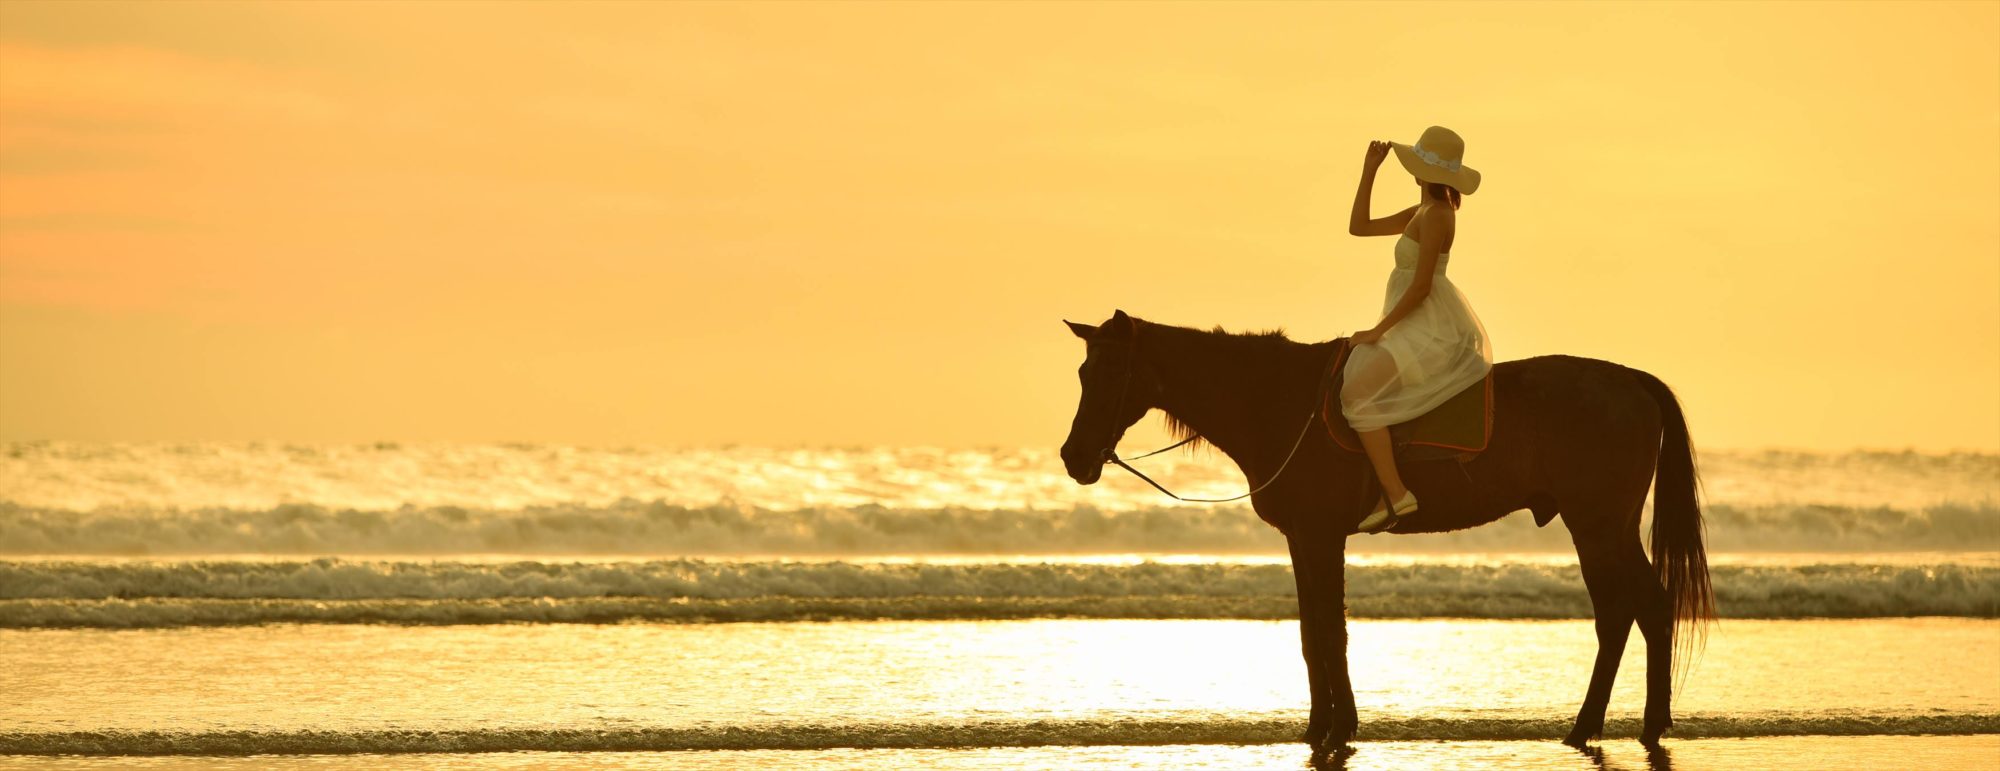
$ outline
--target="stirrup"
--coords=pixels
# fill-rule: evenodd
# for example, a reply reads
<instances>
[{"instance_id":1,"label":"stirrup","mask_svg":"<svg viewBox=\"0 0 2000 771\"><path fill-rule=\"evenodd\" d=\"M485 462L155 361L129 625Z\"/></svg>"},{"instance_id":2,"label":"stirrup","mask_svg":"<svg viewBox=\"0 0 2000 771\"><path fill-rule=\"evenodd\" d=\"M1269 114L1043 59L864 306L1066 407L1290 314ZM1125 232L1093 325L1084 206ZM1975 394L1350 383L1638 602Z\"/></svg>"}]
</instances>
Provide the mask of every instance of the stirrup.
<instances>
[{"instance_id":1,"label":"stirrup","mask_svg":"<svg viewBox=\"0 0 2000 771\"><path fill-rule=\"evenodd\" d=\"M1415 513L1418 509L1418 503L1413 491L1406 490L1405 496L1387 507L1376 509L1357 526L1357 532L1373 534L1381 533L1392 529L1405 517Z\"/></svg>"}]
</instances>

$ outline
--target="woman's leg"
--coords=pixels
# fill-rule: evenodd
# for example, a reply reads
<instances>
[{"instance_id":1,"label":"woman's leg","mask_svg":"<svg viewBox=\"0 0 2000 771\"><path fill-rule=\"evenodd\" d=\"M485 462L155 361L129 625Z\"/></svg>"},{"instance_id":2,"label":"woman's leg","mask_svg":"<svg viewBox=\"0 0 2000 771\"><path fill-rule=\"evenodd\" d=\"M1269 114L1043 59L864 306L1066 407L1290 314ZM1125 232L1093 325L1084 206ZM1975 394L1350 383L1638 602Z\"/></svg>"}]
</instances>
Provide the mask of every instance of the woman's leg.
<instances>
[{"instance_id":1,"label":"woman's leg","mask_svg":"<svg viewBox=\"0 0 2000 771\"><path fill-rule=\"evenodd\" d=\"M1387 351L1378 349L1356 357L1343 375L1342 399L1349 404L1359 403L1376 396L1391 386L1398 375L1393 357ZM1365 451L1390 501L1400 500L1407 491L1401 480L1395 464L1390 434L1387 427L1365 430L1356 429Z\"/></svg>"},{"instance_id":2,"label":"woman's leg","mask_svg":"<svg viewBox=\"0 0 2000 771\"><path fill-rule=\"evenodd\" d=\"M1386 427L1365 431L1357 431L1367 455L1384 487L1385 493L1391 501L1401 500L1407 491L1400 478L1395 464L1390 434Z\"/></svg>"}]
</instances>

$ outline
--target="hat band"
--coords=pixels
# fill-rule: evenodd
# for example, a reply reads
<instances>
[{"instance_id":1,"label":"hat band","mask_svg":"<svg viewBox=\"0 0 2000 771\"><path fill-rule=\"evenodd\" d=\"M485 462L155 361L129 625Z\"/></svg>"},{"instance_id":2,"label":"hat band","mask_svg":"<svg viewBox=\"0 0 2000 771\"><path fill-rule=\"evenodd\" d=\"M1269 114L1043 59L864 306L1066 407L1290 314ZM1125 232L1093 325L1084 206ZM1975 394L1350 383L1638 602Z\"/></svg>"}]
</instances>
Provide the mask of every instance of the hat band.
<instances>
[{"instance_id":1,"label":"hat band","mask_svg":"<svg viewBox=\"0 0 2000 771\"><path fill-rule=\"evenodd\" d=\"M1457 159L1444 159L1435 152L1423 149L1419 144L1413 144L1410 150L1427 164L1439 167L1452 172L1459 172L1461 165L1461 161Z\"/></svg>"}]
</instances>

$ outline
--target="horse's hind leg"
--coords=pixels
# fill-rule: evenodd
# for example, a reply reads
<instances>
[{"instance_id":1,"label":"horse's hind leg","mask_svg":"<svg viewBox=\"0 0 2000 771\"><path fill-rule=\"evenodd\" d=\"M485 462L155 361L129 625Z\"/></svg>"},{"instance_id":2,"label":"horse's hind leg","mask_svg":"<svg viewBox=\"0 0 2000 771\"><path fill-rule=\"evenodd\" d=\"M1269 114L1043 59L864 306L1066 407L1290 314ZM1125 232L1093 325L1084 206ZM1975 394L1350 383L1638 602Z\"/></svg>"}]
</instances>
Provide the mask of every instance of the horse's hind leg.
<instances>
[{"instance_id":1,"label":"horse's hind leg","mask_svg":"<svg viewBox=\"0 0 2000 771\"><path fill-rule=\"evenodd\" d=\"M1572 730L1564 740L1565 744L1582 748L1590 740L1601 735L1611 692L1635 616L1635 608L1628 551L1622 545L1625 527L1601 532L1579 533L1572 526L1572 533L1585 583L1592 602L1599 648L1586 695ZM1635 528L1629 536L1637 547ZM1646 566L1642 553L1640 567ZM1566 520L1573 519L1565 512Z\"/></svg>"},{"instance_id":2,"label":"horse's hind leg","mask_svg":"<svg viewBox=\"0 0 2000 771\"><path fill-rule=\"evenodd\" d=\"M1657 748L1659 739L1671 725L1671 706L1674 636L1672 605L1665 588L1635 537L1623 550L1627 557L1621 562L1632 572L1627 583L1632 587L1638 625L1647 645L1647 693L1643 727L1640 740L1646 747Z\"/></svg>"}]
</instances>

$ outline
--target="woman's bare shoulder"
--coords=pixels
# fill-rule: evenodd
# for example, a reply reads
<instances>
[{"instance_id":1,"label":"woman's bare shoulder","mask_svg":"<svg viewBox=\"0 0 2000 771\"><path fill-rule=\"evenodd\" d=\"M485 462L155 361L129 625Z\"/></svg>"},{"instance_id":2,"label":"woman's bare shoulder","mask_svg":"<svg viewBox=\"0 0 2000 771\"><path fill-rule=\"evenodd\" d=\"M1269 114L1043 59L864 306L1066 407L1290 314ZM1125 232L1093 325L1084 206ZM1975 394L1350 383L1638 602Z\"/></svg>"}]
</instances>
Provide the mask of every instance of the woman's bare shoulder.
<instances>
[{"instance_id":1,"label":"woman's bare shoulder","mask_svg":"<svg viewBox=\"0 0 2000 771\"><path fill-rule=\"evenodd\" d=\"M1411 219L1410 226L1404 233L1414 239L1419 238L1426 232L1436 232L1449 235L1455 231L1455 212L1448 207L1425 204L1417 206Z\"/></svg>"}]
</instances>

